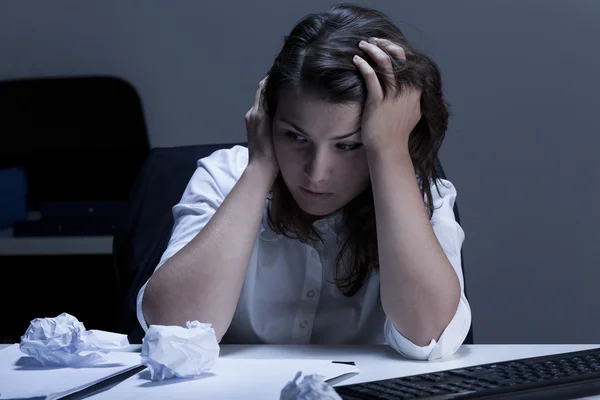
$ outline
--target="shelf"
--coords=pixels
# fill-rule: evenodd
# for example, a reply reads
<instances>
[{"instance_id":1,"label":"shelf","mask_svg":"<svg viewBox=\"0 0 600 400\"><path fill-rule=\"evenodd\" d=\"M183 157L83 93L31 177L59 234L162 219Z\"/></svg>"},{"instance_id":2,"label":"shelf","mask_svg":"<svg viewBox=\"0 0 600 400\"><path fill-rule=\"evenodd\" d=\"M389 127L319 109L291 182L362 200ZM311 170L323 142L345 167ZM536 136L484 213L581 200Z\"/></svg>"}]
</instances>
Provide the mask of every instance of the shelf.
<instances>
[{"instance_id":1,"label":"shelf","mask_svg":"<svg viewBox=\"0 0 600 400\"><path fill-rule=\"evenodd\" d=\"M112 254L113 236L67 236L61 237L57 236L37 237L12 237L10 230L0 231L0 256L19 256L42 255L89 255L98 254L107 255Z\"/></svg>"}]
</instances>

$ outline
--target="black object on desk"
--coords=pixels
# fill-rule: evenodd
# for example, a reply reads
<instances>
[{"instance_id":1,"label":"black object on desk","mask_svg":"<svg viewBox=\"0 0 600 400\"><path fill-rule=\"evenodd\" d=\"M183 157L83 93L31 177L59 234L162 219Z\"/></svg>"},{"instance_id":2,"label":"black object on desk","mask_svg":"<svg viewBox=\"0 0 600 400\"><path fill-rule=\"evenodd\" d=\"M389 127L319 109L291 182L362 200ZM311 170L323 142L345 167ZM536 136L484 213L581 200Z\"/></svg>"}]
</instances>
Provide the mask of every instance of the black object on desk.
<instances>
[{"instance_id":1,"label":"black object on desk","mask_svg":"<svg viewBox=\"0 0 600 400\"><path fill-rule=\"evenodd\" d=\"M486 364L469 367L417 375L336 387L337 393L345 400L402 399L466 399L517 399L521 400L542 399L551 399L555 400L570 399L600 394L600 348L586 350Z\"/></svg>"}]
</instances>

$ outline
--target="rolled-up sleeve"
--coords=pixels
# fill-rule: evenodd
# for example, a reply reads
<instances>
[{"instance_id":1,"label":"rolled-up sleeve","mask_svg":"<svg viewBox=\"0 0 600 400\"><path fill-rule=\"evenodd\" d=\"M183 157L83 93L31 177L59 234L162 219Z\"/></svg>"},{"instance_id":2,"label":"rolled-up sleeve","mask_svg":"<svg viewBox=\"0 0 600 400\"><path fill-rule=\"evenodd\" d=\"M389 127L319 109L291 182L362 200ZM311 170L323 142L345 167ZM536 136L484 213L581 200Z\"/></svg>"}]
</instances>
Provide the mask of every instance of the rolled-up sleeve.
<instances>
[{"instance_id":1,"label":"rolled-up sleeve","mask_svg":"<svg viewBox=\"0 0 600 400\"><path fill-rule=\"evenodd\" d=\"M241 146L235 146L230 149L218 150L211 155L198 161L196 169L189 182L178 204L174 205L172 210L174 221L173 227L168 245L154 271L158 270L163 264L187 244L203 229L239 179L248 162L248 153L246 148ZM148 282L146 282L138 292L136 304L137 318L144 331L148 331L148 326L144 317L142 309L142 302L145 289Z\"/></svg>"},{"instance_id":2,"label":"rolled-up sleeve","mask_svg":"<svg viewBox=\"0 0 600 400\"><path fill-rule=\"evenodd\" d=\"M457 193L453 184L447 180L439 179L438 183L439 193L437 187L431 186L434 210L431 223L436 236L442 248L453 267L459 280L461 289L461 297L455 315L444 330L438 341L433 340L426 346L418 346L403 336L388 319L384 326L384 332L388 344L405 357L418 360L432 360L441 358L455 353L463 343L468 333L471 323L471 310L464 291L464 280L461 261L461 250L465 235L463 230L456 220L454 214L453 209L456 199Z\"/></svg>"}]
</instances>

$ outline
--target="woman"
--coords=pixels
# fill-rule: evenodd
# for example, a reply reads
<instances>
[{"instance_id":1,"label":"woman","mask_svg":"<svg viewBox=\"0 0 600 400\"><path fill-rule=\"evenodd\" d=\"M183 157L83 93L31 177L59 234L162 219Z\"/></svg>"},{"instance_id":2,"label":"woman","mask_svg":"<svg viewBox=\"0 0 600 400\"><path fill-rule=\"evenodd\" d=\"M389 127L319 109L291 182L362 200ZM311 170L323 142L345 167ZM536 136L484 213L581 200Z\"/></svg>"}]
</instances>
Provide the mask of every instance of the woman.
<instances>
[{"instance_id":1,"label":"woman","mask_svg":"<svg viewBox=\"0 0 600 400\"><path fill-rule=\"evenodd\" d=\"M219 340L236 343L281 343L366 344L387 343L404 356L416 359L436 359L456 352L470 328L471 312L464 294L460 255L464 234L452 211L457 191L451 183L437 178L434 165L447 126L448 114L441 90L441 79L436 63L410 45L400 31L381 12L356 6L338 5L323 13L308 15L294 27L266 77L259 85L252 107L246 115L248 148L237 146L200 160L179 204L173 207L175 223L169 244L151 278L138 294L138 318L145 330L149 324L184 325L189 319L212 323Z\"/></svg>"}]
</instances>

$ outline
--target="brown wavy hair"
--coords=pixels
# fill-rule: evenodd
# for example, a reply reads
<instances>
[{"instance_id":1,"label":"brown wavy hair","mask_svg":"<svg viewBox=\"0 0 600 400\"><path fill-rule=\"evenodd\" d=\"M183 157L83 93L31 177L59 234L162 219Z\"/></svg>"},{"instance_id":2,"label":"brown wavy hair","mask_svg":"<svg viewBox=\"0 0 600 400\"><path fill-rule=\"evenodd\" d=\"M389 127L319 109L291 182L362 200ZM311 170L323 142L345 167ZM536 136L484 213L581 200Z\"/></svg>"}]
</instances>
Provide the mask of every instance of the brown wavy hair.
<instances>
[{"instance_id":1,"label":"brown wavy hair","mask_svg":"<svg viewBox=\"0 0 600 400\"><path fill-rule=\"evenodd\" d=\"M422 90L421 109L423 116L409 136L409 150L417 179L429 217L433 215L431 182L437 186L436 159L446 131L449 117L448 106L443 97L440 71L433 60L411 45L402 33L385 14L376 10L349 4L338 4L323 12L310 14L300 20L286 37L282 48L269 71L262 103L267 114L273 117L276 111L278 98L282 91L297 88L301 88L329 102L337 104L350 103L365 104L367 90L364 79L351 60L356 53L369 62L376 72L385 94L392 93L393 85L401 90L409 84ZM343 240L336 262L335 284L345 296L352 296L361 288L366 278L379 268L374 204L371 185L343 208ZM271 203L268 213L270 226L277 233L305 242L311 239L321 239L310 220L297 204L286 186L280 173L276 179L270 194ZM357 47L359 42L372 37L387 39L403 47L406 54L406 62L392 56L392 60L396 82L387 82L381 71L370 57Z\"/></svg>"}]
</instances>

